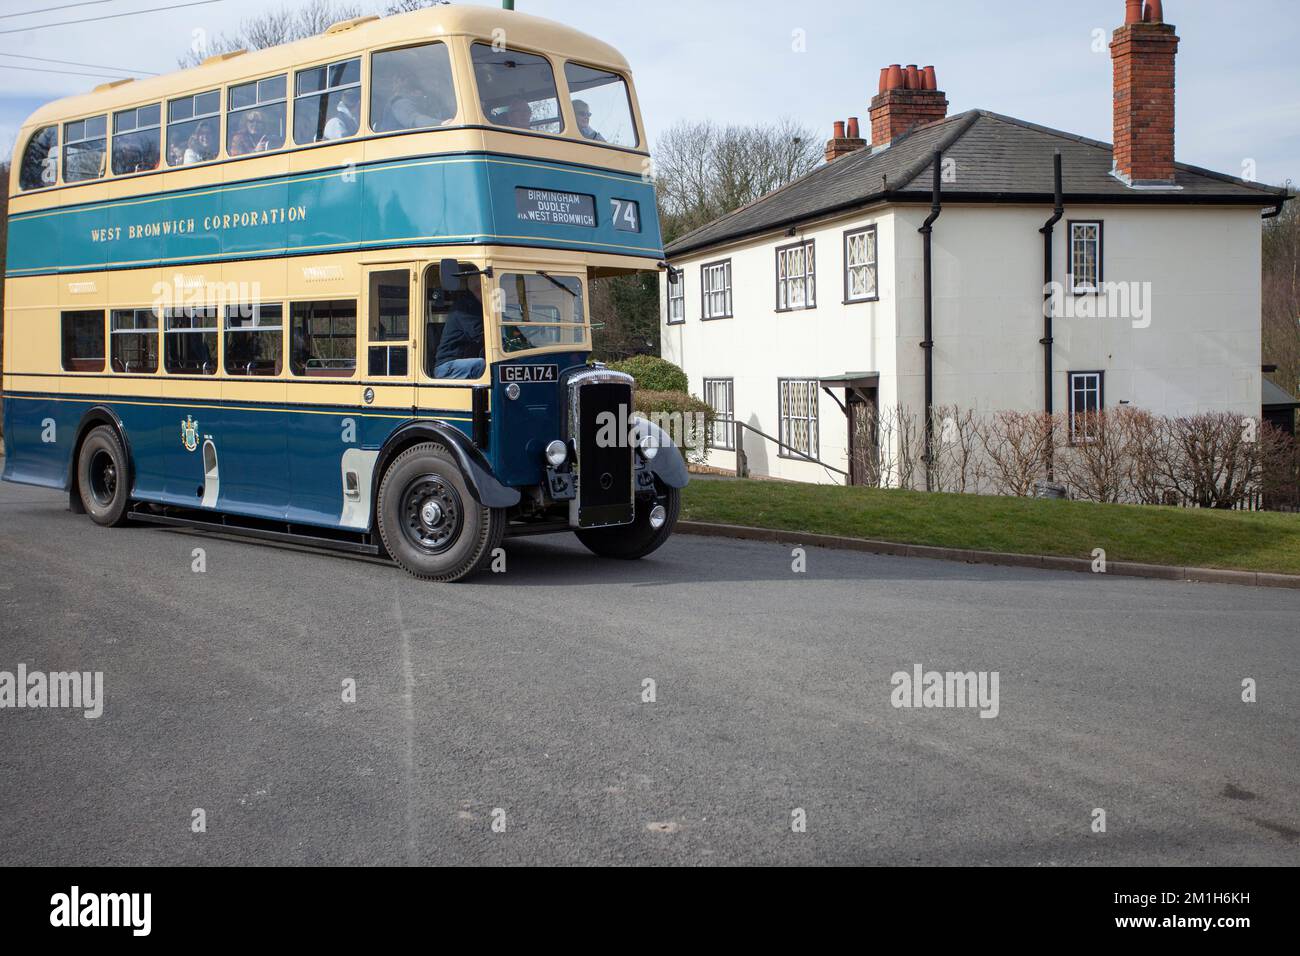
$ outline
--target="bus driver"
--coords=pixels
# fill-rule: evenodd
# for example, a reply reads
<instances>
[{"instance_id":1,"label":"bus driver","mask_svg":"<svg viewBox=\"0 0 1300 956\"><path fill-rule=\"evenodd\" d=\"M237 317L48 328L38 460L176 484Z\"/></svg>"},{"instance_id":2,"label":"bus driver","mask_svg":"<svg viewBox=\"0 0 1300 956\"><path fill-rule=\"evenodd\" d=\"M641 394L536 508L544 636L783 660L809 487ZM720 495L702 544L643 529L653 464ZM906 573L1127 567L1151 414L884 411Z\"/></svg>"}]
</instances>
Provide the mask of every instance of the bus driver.
<instances>
[{"instance_id":1,"label":"bus driver","mask_svg":"<svg viewBox=\"0 0 1300 956\"><path fill-rule=\"evenodd\" d=\"M445 292L450 302L450 307L435 356L434 378L475 379L482 375L485 368L482 302L472 288Z\"/></svg>"}]
</instances>

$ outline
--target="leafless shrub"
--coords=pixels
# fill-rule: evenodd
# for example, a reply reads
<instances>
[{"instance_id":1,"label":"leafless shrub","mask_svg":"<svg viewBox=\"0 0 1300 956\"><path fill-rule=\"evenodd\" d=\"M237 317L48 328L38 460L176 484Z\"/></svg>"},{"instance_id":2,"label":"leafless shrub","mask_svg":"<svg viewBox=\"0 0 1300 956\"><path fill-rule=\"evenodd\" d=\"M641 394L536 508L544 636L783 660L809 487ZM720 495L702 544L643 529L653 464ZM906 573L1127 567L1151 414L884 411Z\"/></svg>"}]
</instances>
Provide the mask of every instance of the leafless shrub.
<instances>
[{"instance_id":1,"label":"leafless shrub","mask_svg":"<svg viewBox=\"0 0 1300 956\"><path fill-rule=\"evenodd\" d=\"M1032 495L1034 483L1046 474L1048 457L1054 441L1053 418L1034 412L1004 411L996 413L980 422L977 433L984 454L983 473L995 493L1024 497Z\"/></svg>"},{"instance_id":2,"label":"leafless shrub","mask_svg":"<svg viewBox=\"0 0 1300 956\"><path fill-rule=\"evenodd\" d=\"M1055 456L1056 476L1070 486L1076 496L1087 500L1110 503L1122 502L1128 496L1131 452L1125 410L1090 412L1081 420L1077 415L1074 424L1076 434L1071 442ZM1057 433L1069 439L1070 424L1066 416L1057 416Z\"/></svg>"},{"instance_id":3,"label":"leafless shrub","mask_svg":"<svg viewBox=\"0 0 1300 956\"><path fill-rule=\"evenodd\" d=\"M935 407L932 411L932 453L931 490L964 493L975 490L977 475L977 451L980 444L974 410L964 410L955 405Z\"/></svg>"}]
</instances>

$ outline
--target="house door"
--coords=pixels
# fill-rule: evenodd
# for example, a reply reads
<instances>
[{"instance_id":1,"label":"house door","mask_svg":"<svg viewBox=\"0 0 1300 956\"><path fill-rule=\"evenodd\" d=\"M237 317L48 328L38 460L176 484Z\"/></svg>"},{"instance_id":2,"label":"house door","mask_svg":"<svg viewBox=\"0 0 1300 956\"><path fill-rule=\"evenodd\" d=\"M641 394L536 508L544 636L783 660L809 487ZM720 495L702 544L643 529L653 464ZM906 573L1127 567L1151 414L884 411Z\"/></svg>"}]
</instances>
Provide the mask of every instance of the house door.
<instances>
[{"instance_id":1,"label":"house door","mask_svg":"<svg viewBox=\"0 0 1300 956\"><path fill-rule=\"evenodd\" d=\"M854 485L875 487L880 485L879 460L877 441L877 391L873 389L850 389L848 396L849 462L850 484Z\"/></svg>"}]
</instances>

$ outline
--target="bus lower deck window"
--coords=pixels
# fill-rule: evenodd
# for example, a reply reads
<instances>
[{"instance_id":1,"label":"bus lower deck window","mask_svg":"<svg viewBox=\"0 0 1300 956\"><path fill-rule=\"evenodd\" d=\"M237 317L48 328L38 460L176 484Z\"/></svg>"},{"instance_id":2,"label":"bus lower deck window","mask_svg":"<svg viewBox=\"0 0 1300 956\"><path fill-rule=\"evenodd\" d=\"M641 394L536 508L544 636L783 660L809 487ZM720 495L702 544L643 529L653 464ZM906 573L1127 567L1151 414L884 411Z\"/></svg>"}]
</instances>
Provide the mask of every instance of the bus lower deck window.
<instances>
[{"instance_id":1,"label":"bus lower deck window","mask_svg":"<svg viewBox=\"0 0 1300 956\"><path fill-rule=\"evenodd\" d=\"M353 377L356 368L357 330L357 307L355 299L290 303L290 369L293 375L309 377Z\"/></svg>"},{"instance_id":2,"label":"bus lower deck window","mask_svg":"<svg viewBox=\"0 0 1300 956\"><path fill-rule=\"evenodd\" d=\"M119 373L152 374L158 370L158 315L151 309L112 310L110 326L111 361L113 371Z\"/></svg>"},{"instance_id":3,"label":"bus lower deck window","mask_svg":"<svg viewBox=\"0 0 1300 956\"><path fill-rule=\"evenodd\" d=\"M224 358L225 371L230 375L275 376L280 374L282 367L283 341L282 306L277 303L262 303L227 307Z\"/></svg>"},{"instance_id":4,"label":"bus lower deck window","mask_svg":"<svg viewBox=\"0 0 1300 956\"><path fill-rule=\"evenodd\" d=\"M217 317L216 308L208 307L167 310L164 341L165 367L167 372L173 374L212 375L217 372L218 350Z\"/></svg>"},{"instance_id":5,"label":"bus lower deck window","mask_svg":"<svg viewBox=\"0 0 1300 956\"><path fill-rule=\"evenodd\" d=\"M105 348L104 312L92 310L61 312L62 366L64 371L87 372L100 372L104 370Z\"/></svg>"}]
</instances>

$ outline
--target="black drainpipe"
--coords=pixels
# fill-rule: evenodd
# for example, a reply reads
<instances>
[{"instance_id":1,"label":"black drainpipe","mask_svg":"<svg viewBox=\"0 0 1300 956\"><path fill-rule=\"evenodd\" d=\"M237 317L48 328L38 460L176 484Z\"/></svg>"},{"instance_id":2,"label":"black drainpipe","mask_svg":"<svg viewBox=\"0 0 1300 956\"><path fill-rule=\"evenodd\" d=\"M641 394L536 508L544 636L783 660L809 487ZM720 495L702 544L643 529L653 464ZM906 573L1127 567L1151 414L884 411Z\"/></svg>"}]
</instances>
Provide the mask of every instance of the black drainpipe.
<instances>
[{"instance_id":1,"label":"black drainpipe","mask_svg":"<svg viewBox=\"0 0 1300 956\"><path fill-rule=\"evenodd\" d=\"M933 155L933 176L931 213L919 230L923 237L924 337L920 344L924 351L925 425L924 440L924 451L926 490L930 491L932 487L933 403L933 341L932 330L933 308L932 273L932 242L933 224L941 214L941 181L942 151L935 151Z\"/></svg>"},{"instance_id":2,"label":"black drainpipe","mask_svg":"<svg viewBox=\"0 0 1300 956\"><path fill-rule=\"evenodd\" d=\"M1054 195L1055 199L1053 215L1040 230L1044 237L1044 332L1040 342L1044 350L1044 395L1043 404L1045 416L1053 415L1053 339L1052 294L1051 287L1053 280L1053 243L1054 227L1064 215L1061 153L1058 148L1054 156ZM1050 443L1047 450L1047 478L1050 482L1054 478L1054 459L1053 450Z\"/></svg>"}]
</instances>

